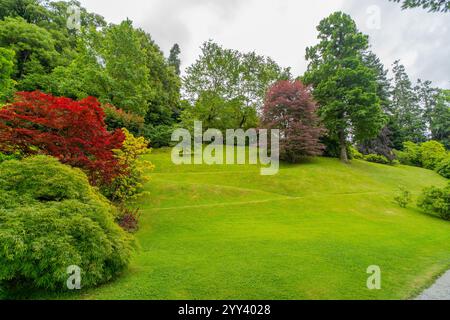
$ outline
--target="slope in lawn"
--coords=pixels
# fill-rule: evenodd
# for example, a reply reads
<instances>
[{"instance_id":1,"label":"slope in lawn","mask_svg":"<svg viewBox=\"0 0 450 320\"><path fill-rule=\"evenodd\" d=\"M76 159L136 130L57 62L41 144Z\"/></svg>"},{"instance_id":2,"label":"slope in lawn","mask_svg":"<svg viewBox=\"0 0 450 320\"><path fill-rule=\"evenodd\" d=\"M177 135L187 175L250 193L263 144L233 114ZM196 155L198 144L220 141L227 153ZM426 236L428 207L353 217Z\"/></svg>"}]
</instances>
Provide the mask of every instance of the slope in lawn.
<instances>
[{"instance_id":1,"label":"slope in lawn","mask_svg":"<svg viewBox=\"0 0 450 320\"><path fill-rule=\"evenodd\" d=\"M301 165L284 165L277 176L260 176L258 166L173 166L168 151L157 151L148 158L158 166L146 188L150 194L137 203L143 210L141 229L137 234L141 247L128 272L115 282L97 289L82 292L82 298L91 299L405 299L413 296L450 265L450 223L423 214L414 207L402 209L392 201L399 186L406 186L416 197L423 188L432 185L443 186L448 182L431 171L406 166L392 167L355 161L350 165L344 165L337 160L321 158ZM380 266L382 273L382 290L367 290L367 268L372 265Z\"/></svg>"}]
</instances>

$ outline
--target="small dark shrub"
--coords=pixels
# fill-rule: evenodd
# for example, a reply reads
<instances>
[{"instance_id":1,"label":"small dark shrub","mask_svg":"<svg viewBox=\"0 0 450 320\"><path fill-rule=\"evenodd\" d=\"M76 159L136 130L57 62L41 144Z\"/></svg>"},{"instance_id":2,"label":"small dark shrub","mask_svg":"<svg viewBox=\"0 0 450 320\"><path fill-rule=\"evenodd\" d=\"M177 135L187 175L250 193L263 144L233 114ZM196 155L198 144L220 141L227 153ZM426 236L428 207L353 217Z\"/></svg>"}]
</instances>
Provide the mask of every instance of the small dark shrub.
<instances>
[{"instance_id":1,"label":"small dark shrub","mask_svg":"<svg viewBox=\"0 0 450 320\"><path fill-rule=\"evenodd\" d=\"M139 223L141 215L140 210L139 208L133 209L129 209L124 206L120 206L119 209L118 222L121 227L125 230L129 232L136 232L139 228Z\"/></svg>"},{"instance_id":2,"label":"small dark shrub","mask_svg":"<svg viewBox=\"0 0 450 320\"><path fill-rule=\"evenodd\" d=\"M420 197L418 202L418 206L427 213L431 214L435 214L446 220L450 220L450 182L448 186L442 189L435 187L425 189Z\"/></svg>"}]
</instances>

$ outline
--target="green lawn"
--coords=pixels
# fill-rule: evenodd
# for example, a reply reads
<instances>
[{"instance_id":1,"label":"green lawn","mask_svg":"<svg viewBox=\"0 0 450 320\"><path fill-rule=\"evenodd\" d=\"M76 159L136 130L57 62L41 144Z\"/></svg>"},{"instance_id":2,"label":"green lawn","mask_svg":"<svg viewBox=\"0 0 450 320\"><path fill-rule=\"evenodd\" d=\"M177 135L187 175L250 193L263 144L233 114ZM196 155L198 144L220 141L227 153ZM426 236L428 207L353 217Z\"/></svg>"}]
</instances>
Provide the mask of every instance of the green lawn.
<instances>
[{"instance_id":1,"label":"green lawn","mask_svg":"<svg viewBox=\"0 0 450 320\"><path fill-rule=\"evenodd\" d=\"M137 202L143 213L140 231L136 234L141 246L127 272L115 281L96 289L81 292L82 299L406 299L412 297L450 266L450 223L422 213L414 205L404 210L392 201L399 185L405 186L413 192L415 198L423 188L432 185L443 186L448 182L431 171L405 166L392 167L355 161L349 166L334 159L319 158L300 165L283 166L277 176L260 176L258 166L175 166L171 164L169 151L157 150L148 157L157 167L145 189L150 193ZM366 268L371 265L379 265L382 271L382 290L371 291L366 288Z\"/></svg>"}]
</instances>

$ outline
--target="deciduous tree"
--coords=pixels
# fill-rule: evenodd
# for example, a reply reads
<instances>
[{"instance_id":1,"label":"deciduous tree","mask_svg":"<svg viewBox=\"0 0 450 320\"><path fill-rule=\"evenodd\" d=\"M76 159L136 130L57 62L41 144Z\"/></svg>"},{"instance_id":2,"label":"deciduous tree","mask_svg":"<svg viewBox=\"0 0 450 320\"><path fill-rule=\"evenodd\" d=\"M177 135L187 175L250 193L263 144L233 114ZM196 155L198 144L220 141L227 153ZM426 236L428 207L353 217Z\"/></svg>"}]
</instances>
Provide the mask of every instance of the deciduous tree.
<instances>
[{"instance_id":1,"label":"deciduous tree","mask_svg":"<svg viewBox=\"0 0 450 320\"><path fill-rule=\"evenodd\" d=\"M319 142L320 137L324 134L325 130L320 124L320 120L316 112L318 108L313 99L309 88L305 86L299 81L280 81L270 88L268 91L262 115L262 127L269 129L280 129L280 154L282 158L290 162L295 162L304 157L321 155L324 149L324 145Z\"/></svg>"}]
</instances>

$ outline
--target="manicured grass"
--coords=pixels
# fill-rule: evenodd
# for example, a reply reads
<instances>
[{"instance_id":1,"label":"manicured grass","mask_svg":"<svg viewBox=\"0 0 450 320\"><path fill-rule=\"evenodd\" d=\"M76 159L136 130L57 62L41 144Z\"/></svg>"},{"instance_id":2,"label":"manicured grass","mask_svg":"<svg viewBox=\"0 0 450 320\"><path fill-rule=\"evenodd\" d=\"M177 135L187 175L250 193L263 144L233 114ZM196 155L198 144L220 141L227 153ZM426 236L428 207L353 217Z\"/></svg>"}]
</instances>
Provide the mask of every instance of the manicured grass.
<instances>
[{"instance_id":1,"label":"manicured grass","mask_svg":"<svg viewBox=\"0 0 450 320\"><path fill-rule=\"evenodd\" d=\"M150 193L137 202L143 213L141 228L137 235L141 247L127 272L112 283L67 297L87 299L406 299L415 295L450 265L450 223L422 213L413 205L406 209L401 208L392 200L399 186L406 186L416 197L424 187L434 185L443 186L448 182L431 171L405 166L392 167L358 161L345 165L334 159L319 158L300 165L284 165L277 176L260 176L258 166L175 166L170 162L170 151L156 150L149 158L157 167L145 189ZM373 291L366 289L367 269L371 265L379 265L382 271L382 289Z\"/></svg>"}]
</instances>

